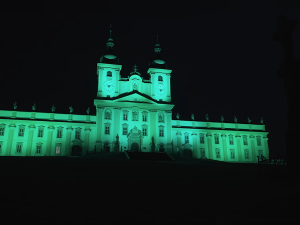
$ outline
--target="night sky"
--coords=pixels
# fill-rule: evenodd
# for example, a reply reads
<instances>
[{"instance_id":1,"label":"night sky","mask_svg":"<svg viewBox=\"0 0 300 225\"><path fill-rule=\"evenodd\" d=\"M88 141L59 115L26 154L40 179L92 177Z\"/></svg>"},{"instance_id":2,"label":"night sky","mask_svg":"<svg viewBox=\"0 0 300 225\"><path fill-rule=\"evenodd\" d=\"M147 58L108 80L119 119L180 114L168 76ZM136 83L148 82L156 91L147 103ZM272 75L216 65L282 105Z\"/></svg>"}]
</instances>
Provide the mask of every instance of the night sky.
<instances>
[{"instance_id":1,"label":"night sky","mask_svg":"<svg viewBox=\"0 0 300 225\"><path fill-rule=\"evenodd\" d=\"M90 107L92 116L96 113L93 101L96 97L97 85L96 65L106 49L106 44L109 34L108 24L113 23L112 37L115 45L115 52L122 64L121 77L128 77L135 63L145 80L150 77L146 74L150 62L153 57L157 31L162 51L162 57L167 63L167 67L172 70L171 79L171 88L172 100L174 104L173 117L179 112L181 120L190 120L190 115L194 111L196 121L205 121L205 114L209 114L210 120L218 123L223 113L226 122L232 122L235 115L238 119L238 123L247 123L248 115L254 124L259 124L262 116L268 132L270 156L285 152L285 145L283 135L287 128L286 121L287 107L282 80L276 76L283 58L281 44L272 41L273 34L277 29L277 16L282 13L300 22L299 6L291 4L284 5L279 1L258 1L211 1L201 5L196 9L192 6L189 11L163 10L145 14L142 10L128 13L124 11L81 13L33 13L26 11L3 14L1 24L2 31L1 94L0 110L13 110L13 102L17 102L19 111L30 111L35 102L39 112L51 112L52 103L56 106L56 113L69 113L69 106L73 106L75 114L86 114L86 108ZM300 60L300 41L295 44L295 56ZM293 35L294 40L300 40L300 27L298 26Z\"/></svg>"}]
</instances>

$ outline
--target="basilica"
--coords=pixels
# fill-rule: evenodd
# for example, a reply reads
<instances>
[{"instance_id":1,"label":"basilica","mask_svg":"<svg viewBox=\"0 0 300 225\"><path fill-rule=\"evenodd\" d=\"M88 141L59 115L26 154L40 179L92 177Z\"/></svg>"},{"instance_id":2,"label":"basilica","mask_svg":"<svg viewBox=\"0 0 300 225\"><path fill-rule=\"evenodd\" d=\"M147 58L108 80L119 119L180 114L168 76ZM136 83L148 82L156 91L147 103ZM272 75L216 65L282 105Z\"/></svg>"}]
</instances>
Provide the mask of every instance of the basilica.
<instances>
[{"instance_id":1,"label":"basilica","mask_svg":"<svg viewBox=\"0 0 300 225\"><path fill-rule=\"evenodd\" d=\"M154 58L149 64L148 72L150 79L146 80L138 71L137 66L133 67L132 72L121 77L122 66L119 62L119 58L114 53L114 45L110 27L110 34L108 40L106 53L102 55L97 66L97 98L93 100L96 108L96 115L89 115L89 108L86 115L73 114L72 106L69 114L57 114L53 105L51 112L36 112L34 105L31 112L18 111L16 102L13 110L0 110L0 156L79 156L94 153L120 152L128 150L143 152L165 152L169 154L179 154L184 156L205 159L210 159L229 162L257 163L257 156L269 156L268 139L264 124L251 124L250 119L247 124L235 123L215 122L210 122L207 114L206 121L195 121L192 115L190 120L180 120L180 114L176 115L177 120L172 120L172 110L174 106L171 101L171 76L172 70L168 69L166 63L161 56L161 49L158 39L154 49Z\"/></svg>"}]
</instances>

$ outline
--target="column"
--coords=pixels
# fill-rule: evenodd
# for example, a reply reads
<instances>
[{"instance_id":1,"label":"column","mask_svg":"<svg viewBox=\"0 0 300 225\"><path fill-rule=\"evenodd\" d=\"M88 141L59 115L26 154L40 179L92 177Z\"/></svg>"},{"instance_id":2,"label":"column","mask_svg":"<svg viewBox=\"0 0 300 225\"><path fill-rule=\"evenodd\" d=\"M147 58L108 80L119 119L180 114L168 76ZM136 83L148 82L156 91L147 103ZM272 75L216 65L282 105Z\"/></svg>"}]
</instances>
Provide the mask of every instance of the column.
<instances>
[{"instance_id":1,"label":"column","mask_svg":"<svg viewBox=\"0 0 300 225\"><path fill-rule=\"evenodd\" d=\"M154 99L155 95L155 84L156 82L155 81L156 77L154 73L150 73L151 85L151 90L152 88L151 95Z\"/></svg>"},{"instance_id":2,"label":"column","mask_svg":"<svg viewBox=\"0 0 300 225\"><path fill-rule=\"evenodd\" d=\"M113 120L114 125L112 126L114 126L113 135L114 133L113 137L113 141L115 144L116 147L116 139L117 141L116 137L118 133L119 138L121 134L120 130L121 132L121 126L122 128L120 121L120 116L121 108L114 108L114 122ZM117 148L117 149L112 148L112 151L115 152L120 152L120 143L118 147Z\"/></svg>"},{"instance_id":3,"label":"column","mask_svg":"<svg viewBox=\"0 0 300 225\"><path fill-rule=\"evenodd\" d=\"M32 150L32 149L33 133L35 128L37 128L33 125L31 125L27 128L29 128L28 137L27 147L26 152L26 156L31 156Z\"/></svg>"},{"instance_id":4,"label":"column","mask_svg":"<svg viewBox=\"0 0 300 225\"><path fill-rule=\"evenodd\" d=\"M157 138L156 134L157 126L157 111L155 110L150 110L150 132L149 132L151 139L153 135L154 139L156 145L157 142L156 138Z\"/></svg>"},{"instance_id":5,"label":"column","mask_svg":"<svg viewBox=\"0 0 300 225\"><path fill-rule=\"evenodd\" d=\"M15 124L10 124L9 127L8 141L7 146L6 152L5 156L11 156L12 145L13 141L14 133L16 126Z\"/></svg>"},{"instance_id":6,"label":"column","mask_svg":"<svg viewBox=\"0 0 300 225\"><path fill-rule=\"evenodd\" d=\"M119 79L120 70L116 70L116 74L115 72L116 76L115 83L116 81L115 85L116 84L115 92L115 96L117 96L119 93L119 81L118 83Z\"/></svg>"},{"instance_id":7,"label":"column","mask_svg":"<svg viewBox=\"0 0 300 225\"><path fill-rule=\"evenodd\" d=\"M55 127L51 126L49 128L48 126L48 131L47 142L46 147L47 145L46 150L46 156L50 156L54 154L51 152L52 142L52 140L54 128Z\"/></svg>"},{"instance_id":8,"label":"column","mask_svg":"<svg viewBox=\"0 0 300 225\"><path fill-rule=\"evenodd\" d=\"M222 137L223 151L224 158L224 162L227 162L228 160L227 144L226 139L227 138L226 134L222 134L221 137Z\"/></svg>"},{"instance_id":9,"label":"column","mask_svg":"<svg viewBox=\"0 0 300 225\"><path fill-rule=\"evenodd\" d=\"M209 159L213 159L212 146L212 139L211 141L212 135L209 133L206 134L207 138L208 148L207 154L207 158Z\"/></svg>"},{"instance_id":10,"label":"column","mask_svg":"<svg viewBox=\"0 0 300 225\"><path fill-rule=\"evenodd\" d=\"M252 161L256 163L258 162L257 159L257 155L255 151L254 138L256 138L252 135L251 134L249 138L250 138L251 151L252 157Z\"/></svg>"},{"instance_id":11,"label":"column","mask_svg":"<svg viewBox=\"0 0 300 225\"><path fill-rule=\"evenodd\" d=\"M101 144L101 140L102 128L104 126L103 121L103 114L104 108L99 108L97 107L96 124L96 144L95 142L96 146L96 152L99 153L100 153L102 148Z\"/></svg>"},{"instance_id":12,"label":"column","mask_svg":"<svg viewBox=\"0 0 300 225\"><path fill-rule=\"evenodd\" d=\"M269 151L268 142L268 138L267 137L263 137L264 141L264 145L265 155L266 158L269 158Z\"/></svg>"},{"instance_id":13,"label":"column","mask_svg":"<svg viewBox=\"0 0 300 225\"><path fill-rule=\"evenodd\" d=\"M70 156L70 152L71 154L70 150L71 136L73 128L67 128L66 131L67 129L66 141L65 148L65 152L66 156Z\"/></svg>"},{"instance_id":14,"label":"column","mask_svg":"<svg viewBox=\"0 0 300 225\"><path fill-rule=\"evenodd\" d=\"M175 151L177 152L177 148L178 148L180 156L181 154L182 156L182 133L178 131L176 134L177 136L177 147Z\"/></svg>"},{"instance_id":15,"label":"column","mask_svg":"<svg viewBox=\"0 0 300 225\"><path fill-rule=\"evenodd\" d=\"M237 145L238 159L239 163L240 162L244 161L242 159L242 155L241 140L241 136L240 135L236 135Z\"/></svg>"},{"instance_id":16,"label":"column","mask_svg":"<svg viewBox=\"0 0 300 225\"><path fill-rule=\"evenodd\" d=\"M82 155L86 155L89 150L89 141L91 129L88 128L83 131L85 131L84 144L84 150Z\"/></svg>"},{"instance_id":17,"label":"column","mask_svg":"<svg viewBox=\"0 0 300 225\"><path fill-rule=\"evenodd\" d=\"M170 74L166 74L167 82L167 97L171 97L171 93L170 95L171 90L169 89L171 89L170 80Z\"/></svg>"},{"instance_id":18,"label":"column","mask_svg":"<svg viewBox=\"0 0 300 225\"><path fill-rule=\"evenodd\" d=\"M97 97L102 97L102 77L103 69L101 68L102 69L98 69L98 90Z\"/></svg>"},{"instance_id":19,"label":"column","mask_svg":"<svg viewBox=\"0 0 300 225\"><path fill-rule=\"evenodd\" d=\"M166 125L167 141L167 152L168 154L172 154L173 153L172 150L172 142L171 144L172 140L172 111L166 111L166 123L167 127Z\"/></svg>"},{"instance_id":20,"label":"column","mask_svg":"<svg viewBox=\"0 0 300 225\"><path fill-rule=\"evenodd\" d=\"M192 134L193 142L193 157L196 158L200 158L200 149L197 148L197 134L195 133Z\"/></svg>"}]
</instances>

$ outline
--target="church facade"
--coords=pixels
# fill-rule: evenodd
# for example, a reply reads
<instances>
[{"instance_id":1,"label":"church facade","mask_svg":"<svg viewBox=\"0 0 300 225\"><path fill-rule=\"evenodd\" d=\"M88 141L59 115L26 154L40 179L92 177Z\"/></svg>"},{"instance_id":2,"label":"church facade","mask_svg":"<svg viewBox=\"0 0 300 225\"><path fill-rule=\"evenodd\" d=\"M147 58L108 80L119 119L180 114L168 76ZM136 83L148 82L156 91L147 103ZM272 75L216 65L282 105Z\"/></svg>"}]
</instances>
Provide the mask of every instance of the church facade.
<instances>
[{"instance_id":1,"label":"church facade","mask_svg":"<svg viewBox=\"0 0 300 225\"><path fill-rule=\"evenodd\" d=\"M193 115L190 121L180 120L178 114L176 120L172 120L172 110L174 106L171 102L171 70L167 68L166 63L161 56L161 50L158 40L154 50L154 59L150 62L148 72L150 79L146 81L135 66L127 78L121 77L120 72L122 67L117 56L113 53L114 45L111 32L107 44L107 53L101 57L97 67L98 86L97 97L93 102L96 109L96 115L89 115L89 108L86 115L80 115L72 114L72 107L70 107L70 114L63 114L55 113L54 105L51 113L36 112L34 108L32 112L17 111L17 104L14 111L0 110L0 156L77 156L84 155L94 152L99 153L118 152L127 150L145 152L166 152L170 154L179 154L190 157L211 159L229 162L257 163L257 155L269 156L267 133L263 124L242 124L238 123L210 122L208 116L206 121L194 121Z\"/></svg>"}]
</instances>

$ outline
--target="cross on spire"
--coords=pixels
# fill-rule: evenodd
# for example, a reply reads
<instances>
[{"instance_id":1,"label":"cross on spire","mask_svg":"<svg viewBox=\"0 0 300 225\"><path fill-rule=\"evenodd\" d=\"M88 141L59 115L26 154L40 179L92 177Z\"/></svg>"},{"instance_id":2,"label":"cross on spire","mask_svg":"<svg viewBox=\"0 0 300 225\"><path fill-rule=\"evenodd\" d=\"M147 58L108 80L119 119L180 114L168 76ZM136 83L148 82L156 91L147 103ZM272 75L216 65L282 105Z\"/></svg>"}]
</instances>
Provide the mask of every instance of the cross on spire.
<instances>
[{"instance_id":1,"label":"cross on spire","mask_svg":"<svg viewBox=\"0 0 300 225\"><path fill-rule=\"evenodd\" d=\"M132 67L134 67L134 72L137 72L137 68L136 64Z\"/></svg>"},{"instance_id":2,"label":"cross on spire","mask_svg":"<svg viewBox=\"0 0 300 225\"><path fill-rule=\"evenodd\" d=\"M109 26L110 30L110 36L111 38L112 27L113 27L111 23Z\"/></svg>"}]
</instances>

